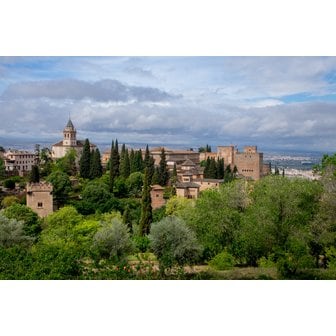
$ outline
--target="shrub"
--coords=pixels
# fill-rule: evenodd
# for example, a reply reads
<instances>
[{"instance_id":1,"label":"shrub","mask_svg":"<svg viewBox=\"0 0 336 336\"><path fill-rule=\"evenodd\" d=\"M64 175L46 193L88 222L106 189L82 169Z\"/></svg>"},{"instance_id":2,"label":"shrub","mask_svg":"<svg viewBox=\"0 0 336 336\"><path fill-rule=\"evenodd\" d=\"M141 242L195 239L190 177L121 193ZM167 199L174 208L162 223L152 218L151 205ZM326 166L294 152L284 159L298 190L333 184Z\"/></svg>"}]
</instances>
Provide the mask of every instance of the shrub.
<instances>
[{"instance_id":1,"label":"shrub","mask_svg":"<svg viewBox=\"0 0 336 336\"><path fill-rule=\"evenodd\" d=\"M176 217L167 217L159 222L152 224L149 236L151 248L158 259L159 260L161 272L176 265L180 265L191 264L198 260L201 253L201 248L194 233L186 224L183 220Z\"/></svg>"},{"instance_id":2,"label":"shrub","mask_svg":"<svg viewBox=\"0 0 336 336\"><path fill-rule=\"evenodd\" d=\"M267 258L264 256L259 259L258 262L257 261L259 267L266 268L272 268L276 266L275 262L273 260L273 255L271 255Z\"/></svg>"},{"instance_id":3,"label":"shrub","mask_svg":"<svg viewBox=\"0 0 336 336\"><path fill-rule=\"evenodd\" d=\"M23 227L24 224L23 221L18 221L15 219L9 219L0 213L0 245L6 248L11 247L16 245L29 246L32 242L32 238L25 235Z\"/></svg>"},{"instance_id":4,"label":"shrub","mask_svg":"<svg viewBox=\"0 0 336 336\"><path fill-rule=\"evenodd\" d=\"M98 256L104 258L111 258L115 261L119 261L124 259L128 254L132 253L134 249L133 242L131 241L127 226L118 218L113 218L108 222L102 222L101 225L102 225L95 235L93 239L93 250L97 252Z\"/></svg>"},{"instance_id":5,"label":"shrub","mask_svg":"<svg viewBox=\"0 0 336 336\"><path fill-rule=\"evenodd\" d=\"M332 269L336 269L336 248L332 246L333 247L329 247L326 251L327 265L328 268Z\"/></svg>"},{"instance_id":6,"label":"shrub","mask_svg":"<svg viewBox=\"0 0 336 336\"><path fill-rule=\"evenodd\" d=\"M228 252L224 250L224 251L216 255L209 263L210 266L218 270L226 270L231 269L233 268L235 264L235 260L233 256Z\"/></svg>"},{"instance_id":7,"label":"shrub","mask_svg":"<svg viewBox=\"0 0 336 336\"><path fill-rule=\"evenodd\" d=\"M133 240L137 249L142 253L143 253L149 250L150 242L149 238L146 236L135 236L134 235Z\"/></svg>"}]
</instances>

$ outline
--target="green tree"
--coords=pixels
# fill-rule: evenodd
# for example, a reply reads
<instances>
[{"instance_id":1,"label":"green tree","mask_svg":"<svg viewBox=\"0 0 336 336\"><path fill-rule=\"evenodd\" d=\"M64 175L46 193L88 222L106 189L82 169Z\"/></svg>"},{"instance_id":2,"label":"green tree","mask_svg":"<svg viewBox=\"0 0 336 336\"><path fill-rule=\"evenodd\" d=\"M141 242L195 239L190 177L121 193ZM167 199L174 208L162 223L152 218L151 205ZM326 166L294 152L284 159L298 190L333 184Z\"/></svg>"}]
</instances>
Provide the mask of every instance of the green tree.
<instances>
[{"instance_id":1,"label":"green tree","mask_svg":"<svg viewBox=\"0 0 336 336\"><path fill-rule=\"evenodd\" d=\"M127 205L124 211L123 216L123 221L127 226L129 230L130 233L132 233L132 219L131 214L130 207Z\"/></svg>"},{"instance_id":2,"label":"green tree","mask_svg":"<svg viewBox=\"0 0 336 336\"><path fill-rule=\"evenodd\" d=\"M130 197L141 197L142 193L142 187L144 183L144 174L140 172L133 172L135 173L131 173L129 177L127 178L126 183Z\"/></svg>"},{"instance_id":3,"label":"green tree","mask_svg":"<svg viewBox=\"0 0 336 336\"><path fill-rule=\"evenodd\" d=\"M224 159L222 159L218 158L216 163L217 173L217 175L216 173L218 179L224 179Z\"/></svg>"},{"instance_id":4,"label":"green tree","mask_svg":"<svg viewBox=\"0 0 336 336\"><path fill-rule=\"evenodd\" d=\"M40 181L40 177L39 168L37 165L33 165L32 168L32 170L30 174L29 181L33 183L38 183Z\"/></svg>"},{"instance_id":5,"label":"green tree","mask_svg":"<svg viewBox=\"0 0 336 336\"><path fill-rule=\"evenodd\" d=\"M160 265L160 269L162 273L176 265L182 266L188 264L193 264L198 260L201 253L201 248L197 240L195 235L192 231L186 224L184 221L176 217L167 217L158 222L153 224L151 228L149 236L151 247L159 261Z\"/></svg>"},{"instance_id":6,"label":"green tree","mask_svg":"<svg viewBox=\"0 0 336 336\"><path fill-rule=\"evenodd\" d=\"M90 170L90 175L91 179L93 179L98 178L102 176L102 170L101 157L99 149L98 148L93 152Z\"/></svg>"},{"instance_id":7,"label":"green tree","mask_svg":"<svg viewBox=\"0 0 336 336\"><path fill-rule=\"evenodd\" d=\"M2 201L1 203L2 207L6 208L16 203L18 203L21 201L15 196L5 196Z\"/></svg>"},{"instance_id":8,"label":"green tree","mask_svg":"<svg viewBox=\"0 0 336 336\"><path fill-rule=\"evenodd\" d=\"M309 224L314 218L318 209L318 201L320 193L320 186L312 181L300 179L290 179L272 175L264 178L256 183L251 194L251 203L244 216L240 233L241 246L245 252L245 256L249 264L256 265L258 259L263 256L267 257L273 253L276 260L288 253L292 253L295 246L303 245L308 246L308 232ZM301 241L297 241L300 237Z\"/></svg>"},{"instance_id":9,"label":"green tree","mask_svg":"<svg viewBox=\"0 0 336 336\"><path fill-rule=\"evenodd\" d=\"M140 234L144 236L148 234L150 230L150 225L152 221L152 211L150 190L150 184L147 167L145 170L144 180L144 184L142 194L141 210L140 227Z\"/></svg>"},{"instance_id":10,"label":"green tree","mask_svg":"<svg viewBox=\"0 0 336 336\"><path fill-rule=\"evenodd\" d=\"M4 161L0 156L0 180L3 180L5 178L6 174Z\"/></svg>"},{"instance_id":11,"label":"green tree","mask_svg":"<svg viewBox=\"0 0 336 336\"><path fill-rule=\"evenodd\" d=\"M319 263L319 255L326 255L326 250L327 250L336 245L336 179L335 170L336 166L332 165L322 167L322 176L320 180L322 187L322 192L320 198L318 213L310 225L310 233L311 237L310 246L312 255L315 257L317 267Z\"/></svg>"},{"instance_id":12,"label":"green tree","mask_svg":"<svg viewBox=\"0 0 336 336\"><path fill-rule=\"evenodd\" d=\"M118 218L114 218L107 222L101 222L101 228L98 230L93 239L93 249L98 252L99 257L104 258L111 259L116 262L119 262L125 259L127 255L133 252L134 248L127 226Z\"/></svg>"},{"instance_id":13,"label":"green tree","mask_svg":"<svg viewBox=\"0 0 336 336\"><path fill-rule=\"evenodd\" d=\"M210 147L207 143L205 147L200 147L199 149L199 153L211 152L211 145Z\"/></svg>"},{"instance_id":14,"label":"green tree","mask_svg":"<svg viewBox=\"0 0 336 336\"><path fill-rule=\"evenodd\" d=\"M176 163L174 163L172 174L171 179L171 184L174 185L175 185L178 180L177 171Z\"/></svg>"},{"instance_id":15,"label":"green tree","mask_svg":"<svg viewBox=\"0 0 336 336\"><path fill-rule=\"evenodd\" d=\"M217 177L217 167L216 160L213 158L210 159L210 164L208 170L207 176L205 177L212 179L216 179Z\"/></svg>"},{"instance_id":16,"label":"green tree","mask_svg":"<svg viewBox=\"0 0 336 336\"><path fill-rule=\"evenodd\" d=\"M159 167L155 167L154 170L154 171L151 182L152 185L160 184L160 174Z\"/></svg>"},{"instance_id":17,"label":"green tree","mask_svg":"<svg viewBox=\"0 0 336 336\"><path fill-rule=\"evenodd\" d=\"M46 180L53 185L53 193L54 199L57 203L59 206L65 204L68 199L69 195L69 193L71 190L71 182L68 175L65 173L61 171L54 171L48 176Z\"/></svg>"},{"instance_id":18,"label":"green tree","mask_svg":"<svg viewBox=\"0 0 336 336\"><path fill-rule=\"evenodd\" d=\"M88 139L86 139L84 144L83 151L82 155L80 159L80 175L82 178L86 178L89 179L90 177L90 171L91 159L91 155L90 144Z\"/></svg>"},{"instance_id":19,"label":"green tree","mask_svg":"<svg viewBox=\"0 0 336 336\"><path fill-rule=\"evenodd\" d=\"M45 177L49 175L52 171L53 167L53 161L51 157L51 153L49 149L50 148L42 148L42 149L40 152L40 173L41 177Z\"/></svg>"},{"instance_id":20,"label":"green tree","mask_svg":"<svg viewBox=\"0 0 336 336\"><path fill-rule=\"evenodd\" d=\"M115 178L119 176L120 157L119 152L118 141L116 138L115 144L113 140L112 143L111 148L110 167L110 192L113 192L114 182Z\"/></svg>"},{"instance_id":21,"label":"green tree","mask_svg":"<svg viewBox=\"0 0 336 336\"><path fill-rule=\"evenodd\" d=\"M32 242L32 238L26 235L23 228L24 224L23 221L19 221L15 219L10 219L6 217L0 213L0 246L7 248L12 247L16 245L29 246Z\"/></svg>"},{"instance_id":22,"label":"green tree","mask_svg":"<svg viewBox=\"0 0 336 336\"><path fill-rule=\"evenodd\" d=\"M23 222L23 230L25 235L33 237L37 237L41 231L41 227L39 219L37 214L28 207L22 204L15 203L2 211L5 216L10 219L15 219Z\"/></svg>"},{"instance_id":23,"label":"green tree","mask_svg":"<svg viewBox=\"0 0 336 336\"><path fill-rule=\"evenodd\" d=\"M165 150L162 146L160 157L159 172L159 184L162 186L166 186L168 183L169 179L169 175L168 171L166 157Z\"/></svg>"},{"instance_id":24,"label":"green tree","mask_svg":"<svg viewBox=\"0 0 336 336\"><path fill-rule=\"evenodd\" d=\"M15 190L15 182L13 178L9 178L5 180L4 183L3 182L5 188L13 190L14 188Z\"/></svg>"},{"instance_id":25,"label":"green tree","mask_svg":"<svg viewBox=\"0 0 336 336\"><path fill-rule=\"evenodd\" d=\"M150 154L149 149L147 144L146 147L144 161L144 168L147 168L150 181L152 181L152 180L154 173L155 166L154 165L154 158Z\"/></svg>"},{"instance_id":26,"label":"green tree","mask_svg":"<svg viewBox=\"0 0 336 336\"><path fill-rule=\"evenodd\" d=\"M238 180L233 182L224 184L218 189L210 189L203 191L200 197L196 200L195 207L188 211L180 211L181 216L195 232L200 243L204 248L203 255L203 259L208 260L227 248L230 253L234 247L236 233L240 226L243 214L249 203L248 190L248 185L243 180Z\"/></svg>"},{"instance_id":27,"label":"green tree","mask_svg":"<svg viewBox=\"0 0 336 336\"><path fill-rule=\"evenodd\" d=\"M57 159L53 167L53 170L59 170L65 173L70 176L75 176L77 173L77 162L76 164L77 156L77 152L72 148L70 148L62 158Z\"/></svg>"},{"instance_id":28,"label":"green tree","mask_svg":"<svg viewBox=\"0 0 336 336\"><path fill-rule=\"evenodd\" d=\"M104 183L94 180L96 181L91 181L86 185L81 194L82 199L77 205L78 210L83 214L86 215L94 213L97 211L101 212L101 213L110 211L115 205L116 201L109 191L109 188Z\"/></svg>"},{"instance_id":29,"label":"green tree","mask_svg":"<svg viewBox=\"0 0 336 336\"><path fill-rule=\"evenodd\" d=\"M125 144L123 144L121 153L120 162L120 176L126 179L129 177L130 173L130 161L128 149L125 148Z\"/></svg>"}]
</instances>

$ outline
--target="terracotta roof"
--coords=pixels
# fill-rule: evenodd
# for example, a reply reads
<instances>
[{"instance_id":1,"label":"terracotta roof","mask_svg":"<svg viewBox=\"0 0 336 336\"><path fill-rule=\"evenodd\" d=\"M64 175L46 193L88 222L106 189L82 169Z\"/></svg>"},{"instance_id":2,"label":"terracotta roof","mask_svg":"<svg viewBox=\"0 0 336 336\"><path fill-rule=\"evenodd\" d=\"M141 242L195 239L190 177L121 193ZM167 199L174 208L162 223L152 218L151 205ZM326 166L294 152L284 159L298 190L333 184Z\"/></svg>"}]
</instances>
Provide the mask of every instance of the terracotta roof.
<instances>
[{"instance_id":1,"label":"terracotta roof","mask_svg":"<svg viewBox=\"0 0 336 336\"><path fill-rule=\"evenodd\" d=\"M181 166L196 166L196 164L189 159L187 159L187 160L183 162Z\"/></svg>"},{"instance_id":2,"label":"terracotta roof","mask_svg":"<svg viewBox=\"0 0 336 336\"><path fill-rule=\"evenodd\" d=\"M195 179L195 181L200 182L208 182L212 183L210 182L215 183L222 183L225 181L222 179L210 179L204 178L206 179Z\"/></svg>"},{"instance_id":3,"label":"terracotta roof","mask_svg":"<svg viewBox=\"0 0 336 336\"><path fill-rule=\"evenodd\" d=\"M85 140L77 140L77 147L83 147L85 142ZM62 140L57 143L52 145L52 146L59 147L63 147L63 140ZM92 143L90 143L90 147L96 147L96 145Z\"/></svg>"},{"instance_id":4,"label":"terracotta roof","mask_svg":"<svg viewBox=\"0 0 336 336\"><path fill-rule=\"evenodd\" d=\"M191 188L200 188L200 185L196 183L190 182L180 182L176 183L176 188L184 188L182 189Z\"/></svg>"},{"instance_id":5,"label":"terracotta roof","mask_svg":"<svg viewBox=\"0 0 336 336\"><path fill-rule=\"evenodd\" d=\"M153 189L158 190L163 190L165 189L161 186L156 184L156 185L151 186L151 189L155 190Z\"/></svg>"},{"instance_id":6,"label":"terracotta roof","mask_svg":"<svg viewBox=\"0 0 336 336\"><path fill-rule=\"evenodd\" d=\"M58 146L62 147L63 145L63 141L59 141L59 142L52 145L53 146L60 147Z\"/></svg>"}]
</instances>

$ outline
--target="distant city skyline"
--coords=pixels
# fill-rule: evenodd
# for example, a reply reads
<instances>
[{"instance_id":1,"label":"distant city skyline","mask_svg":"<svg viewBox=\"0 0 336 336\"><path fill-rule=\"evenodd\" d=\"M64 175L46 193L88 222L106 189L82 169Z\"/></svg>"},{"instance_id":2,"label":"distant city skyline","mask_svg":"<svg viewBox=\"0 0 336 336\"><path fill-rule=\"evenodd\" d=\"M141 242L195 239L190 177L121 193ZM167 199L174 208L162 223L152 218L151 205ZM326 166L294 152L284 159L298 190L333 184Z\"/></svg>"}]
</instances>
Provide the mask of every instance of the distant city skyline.
<instances>
[{"instance_id":1,"label":"distant city skyline","mask_svg":"<svg viewBox=\"0 0 336 336\"><path fill-rule=\"evenodd\" d=\"M116 137L122 143L175 144L179 146L187 146L236 144L240 147L250 144L261 148L324 151L333 151L336 146L336 57L193 57L0 57L0 139L31 141L52 141L59 138L70 115L81 139L87 137L93 142L107 143Z\"/></svg>"}]
</instances>

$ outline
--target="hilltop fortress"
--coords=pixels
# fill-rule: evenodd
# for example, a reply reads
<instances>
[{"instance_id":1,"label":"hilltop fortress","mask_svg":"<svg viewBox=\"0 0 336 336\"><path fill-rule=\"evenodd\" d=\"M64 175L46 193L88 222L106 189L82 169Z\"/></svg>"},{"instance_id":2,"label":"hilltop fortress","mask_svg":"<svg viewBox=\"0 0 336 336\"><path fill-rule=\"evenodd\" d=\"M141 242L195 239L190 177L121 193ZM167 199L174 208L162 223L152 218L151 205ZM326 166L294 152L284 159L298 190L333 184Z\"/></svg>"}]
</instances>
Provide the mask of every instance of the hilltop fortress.
<instances>
[{"instance_id":1,"label":"hilltop fortress","mask_svg":"<svg viewBox=\"0 0 336 336\"><path fill-rule=\"evenodd\" d=\"M249 179L257 180L264 176L269 174L270 170L269 165L263 163L263 153L259 153L257 150L257 146L245 146L243 152L239 152L237 148L233 145L228 146L217 146L217 152L208 152L200 153L200 161L206 160L208 157L218 159L224 159L225 166L230 165L231 169L232 168L236 167L239 175Z\"/></svg>"}]
</instances>

